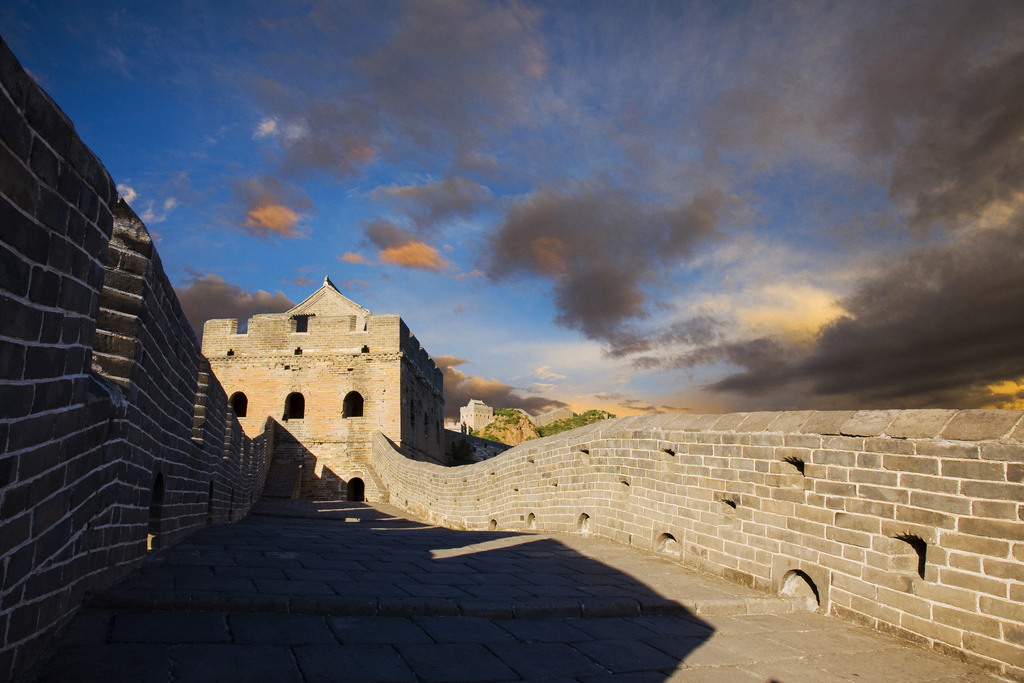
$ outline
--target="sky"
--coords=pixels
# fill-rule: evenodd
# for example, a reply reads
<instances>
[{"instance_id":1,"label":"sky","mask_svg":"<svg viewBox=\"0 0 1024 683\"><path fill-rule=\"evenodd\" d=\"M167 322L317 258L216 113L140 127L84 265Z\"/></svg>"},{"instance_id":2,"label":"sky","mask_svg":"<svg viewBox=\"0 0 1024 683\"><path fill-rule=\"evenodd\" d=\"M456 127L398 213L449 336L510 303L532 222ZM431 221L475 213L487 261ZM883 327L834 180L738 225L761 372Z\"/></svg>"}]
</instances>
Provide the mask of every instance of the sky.
<instances>
[{"instance_id":1,"label":"sky","mask_svg":"<svg viewBox=\"0 0 1024 683\"><path fill-rule=\"evenodd\" d=\"M538 413L560 407L608 410L616 414L803 409L1024 407L1024 3L1017 1L745 2L394 0L134 3L9 0L0 7L0 34L29 72L69 116L156 239L161 258L198 335L204 320L287 310L330 277L345 295L377 314L399 313L445 374L446 413L452 418L470 398Z\"/></svg>"}]
</instances>

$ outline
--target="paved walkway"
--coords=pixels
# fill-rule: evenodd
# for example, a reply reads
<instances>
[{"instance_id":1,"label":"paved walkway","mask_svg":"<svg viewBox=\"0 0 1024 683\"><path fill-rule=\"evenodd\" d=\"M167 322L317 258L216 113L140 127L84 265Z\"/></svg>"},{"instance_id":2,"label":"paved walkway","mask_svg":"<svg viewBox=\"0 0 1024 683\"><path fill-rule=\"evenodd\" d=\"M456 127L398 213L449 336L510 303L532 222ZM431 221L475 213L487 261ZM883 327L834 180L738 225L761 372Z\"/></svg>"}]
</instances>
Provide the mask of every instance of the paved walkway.
<instances>
[{"instance_id":1,"label":"paved walkway","mask_svg":"<svg viewBox=\"0 0 1024 683\"><path fill-rule=\"evenodd\" d=\"M770 597L686 570L665 560L594 538L527 532L461 532L422 525L383 505L265 501L240 523L210 527L152 555L140 568L111 590L93 596L51 653L36 681L127 682L333 681L370 682L529 681L607 683L716 682L755 683L904 682L978 683L1000 680L961 663L856 626L800 610L798 601Z\"/></svg>"}]
</instances>

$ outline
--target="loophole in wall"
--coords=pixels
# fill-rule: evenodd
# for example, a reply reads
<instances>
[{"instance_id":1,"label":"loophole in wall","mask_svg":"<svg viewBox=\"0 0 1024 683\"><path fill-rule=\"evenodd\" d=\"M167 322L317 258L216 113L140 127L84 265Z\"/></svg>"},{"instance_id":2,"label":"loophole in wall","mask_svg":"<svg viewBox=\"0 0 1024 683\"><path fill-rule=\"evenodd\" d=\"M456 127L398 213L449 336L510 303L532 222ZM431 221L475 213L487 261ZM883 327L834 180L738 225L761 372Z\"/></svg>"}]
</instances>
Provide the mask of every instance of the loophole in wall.
<instances>
[{"instance_id":1,"label":"loophole in wall","mask_svg":"<svg viewBox=\"0 0 1024 683\"><path fill-rule=\"evenodd\" d=\"M674 456L676 455L676 451L674 449L670 448L665 448L661 450L669 456Z\"/></svg>"},{"instance_id":2,"label":"loophole in wall","mask_svg":"<svg viewBox=\"0 0 1024 683\"><path fill-rule=\"evenodd\" d=\"M895 544L897 556L894 560L894 569L908 572L915 571L920 578L925 579L927 560L927 543L917 535L903 534L893 539L902 543Z\"/></svg>"},{"instance_id":3,"label":"loophole in wall","mask_svg":"<svg viewBox=\"0 0 1024 683\"><path fill-rule=\"evenodd\" d=\"M781 592L783 596L799 598L806 598L813 599L816 605L820 605L820 600L817 587L812 579L805 572L795 569L789 571L784 575Z\"/></svg>"},{"instance_id":4,"label":"loophole in wall","mask_svg":"<svg viewBox=\"0 0 1024 683\"><path fill-rule=\"evenodd\" d=\"M675 557L680 557L680 545L672 534L667 533L663 533L658 536L655 545L655 550L659 553Z\"/></svg>"},{"instance_id":5,"label":"loophole in wall","mask_svg":"<svg viewBox=\"0 0 1024 683\"><path fill-rule=\"evenodd\" d=\"M526 522L526 529L536 529L536 517L534 513L530 513L527 517Z\"/></svg>"},{"instance_id":6,"label":"loophole in wall","mask_svg":"<svg viewBox=\"0 0 1024 683\"><path fill-rule=\"evenodd\" d=\"M496 519L491 519L488 527L490 532L491 531L496 531L498 527L498 523L497 523Z\"/></svg>"},{"instance_id":7,"label":"loophole in wall","mask_svg":"<svg viewBox=\"0 0 1024 683\"><path fill-rule=\"evenodd\" d=\"M790 456L785 458L783 462L791 466L801 475L805 475L805 462L798 458Z\"/></svg>"},{"instance_id":8,"label":"loophole in wall","mask_svg":"<svg viewBox=\"0 0 1024 683\"><path fill-rule=\"evenodd\" d=\"M581 513L577 521L577 531L583 533L590 533L590 516L585 513Z\"/></svg>"}]
</instances>

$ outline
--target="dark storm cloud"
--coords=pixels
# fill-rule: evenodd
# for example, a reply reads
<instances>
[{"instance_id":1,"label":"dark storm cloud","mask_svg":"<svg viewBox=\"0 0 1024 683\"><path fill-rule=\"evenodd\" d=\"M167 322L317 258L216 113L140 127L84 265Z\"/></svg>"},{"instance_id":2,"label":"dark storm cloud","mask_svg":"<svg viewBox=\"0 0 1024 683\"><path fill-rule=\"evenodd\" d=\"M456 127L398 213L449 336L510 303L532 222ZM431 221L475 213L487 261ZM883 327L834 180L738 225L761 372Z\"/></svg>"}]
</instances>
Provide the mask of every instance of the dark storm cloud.
<instances>
[{"instance_id":1,"label":"dark storm cloud","mask_svg":"<svg viewBox=\"0 0 1024 683\"><path fill-rule=\"evenodd\" d=\"M1024 189L1024 4L994 1L957 2L922 3L905 6L893 21L866 28L852 40L851 53L868 55L853 77L852 89L837 103L833 112L838 121L854 126L857 144L865 151L893 155L889 187L892 199L912 207L909 220L913 228L926 229L935 224L958 225L977 216L993 202L1008 200Z\"/></svg>"},{"instance_id":2,"label":"dark storm cloud","mask_svg":"<svg viewBox=\"0 0 1024 683\"><path fill-rule=\"evenodd\" d=\"M211 273L201 274L197 272L190 272L190 276L181 287L174 287L184 312L201 342L204 322L211 319L238 318L241 324L255 314L283 312L295 306L280 290L272 294L265 291L247 292L238 286L227 282L222 278Z\"/></svg>"},{"instance_id":3,"label":"dark storm cloud","mask_svg":"<svg viewBox=\"0 0 1024 683\"><path fill-rule=\"evenodd\" d=\"M496 409L505 408L520 408L535 415L555 409L569 406L564 402L540 396L525 397L518 394L518 389L494 379L488 380L481 377L464 373L456 367L470 362L469 361L451 356L432 357L436 365L444 374L445 417L451 419L459 419L459 409L467 404L470 399L477 399Z\"/></svg>"},{"instance_id":4,"label":"dark storm cloud","mask_svg":"<svg viewBox=\"0 0 1024 683\"><path fill-rule=\"evenodd\" d=\"M420 231L431 231L447 220L459 217L464 218L471 215L482 207L493 203L494 197L488 188L462 177L451 177L441 181L427 184L402 186L394 185L379 187L372 192L373 199L394 204L409 217Z\"/></svg>"},{"instance_id":5,"label":"dark storm cloud","mask_svg":"<svg viewBox=\"0 0 1024 683\"><path fill-rule=\"evenodd\" d=\"M883 272L862 282L841 304L848 314L827 325L809 351L775 339L756 339L706 348L702 353L746 368L712 385L712 389L762 397L795 386L806 392L808 406L815 397L834 397L847 406L974 406L993 400L985 385L1024 376L1024 223L1018 215L1014 228L978 231L949 244L918 249L889 265Z\"/></svg>"},{"instance_id":6,"label":"dark storm cloud","mask_svg":"<svg viewBox=\"0 0 1024 683\"><path fill-rule=\"evenodd\" d=\"M824 170L839 156L850 155L860 172L888 187L889 196L906 215L908 228L922 236L936 226L961 227L996 202L1009 200L1024 189L1024 3L995 0L948 0L939 2L806 5L775 13L769 35L789 31L786 50L779 51L778 40L751 49L744 67L746 84L726 87L713 104L702 111L702 134L709 161L720 162L723 151L750 153L770 164L781 158L810 158Z\"/></svg>"},{"instance_id":7,"label":"dark storm cloud","mask_svg":"<svg viewBox=\"0 0 1024 683\"><path fill-rule=\"evenodd\" d=\"M709 191L675 207L642 202L614 188L588 185L571 194L544 189L510 205L503 222L490 240L487 268L490 279L499 280L523 274L543 277L552 280L558 325L579 330L588 337L613 342L625 335L624 323L648 316L649 296L644 287L691 254L696 245L717 235L719 218L725 200L721 192Z\"/></svg>"}]
</instances>

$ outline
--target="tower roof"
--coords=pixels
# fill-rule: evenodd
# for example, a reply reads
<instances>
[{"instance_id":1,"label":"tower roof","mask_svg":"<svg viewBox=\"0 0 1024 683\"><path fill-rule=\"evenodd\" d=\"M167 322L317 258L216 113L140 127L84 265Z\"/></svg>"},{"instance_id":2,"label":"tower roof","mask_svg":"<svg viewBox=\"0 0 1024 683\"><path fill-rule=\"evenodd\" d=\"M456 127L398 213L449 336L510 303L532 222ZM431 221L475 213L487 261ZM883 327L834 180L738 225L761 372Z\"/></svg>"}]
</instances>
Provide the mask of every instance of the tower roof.
<instances>
[{"instance_id":1,"label":"tower roof","mask_svg":"<svg viewBox=\"0 0 1024 683\"><path fill-rule=\"evenodd\" d=\"M371 314L371 312L344 296L333 283L328 276L325 276L323 284L304 300L285 313L290 316L302 315L325 316L338 316L355 315L359 317L364 317Z\"/></svg>"}]
</instances>

